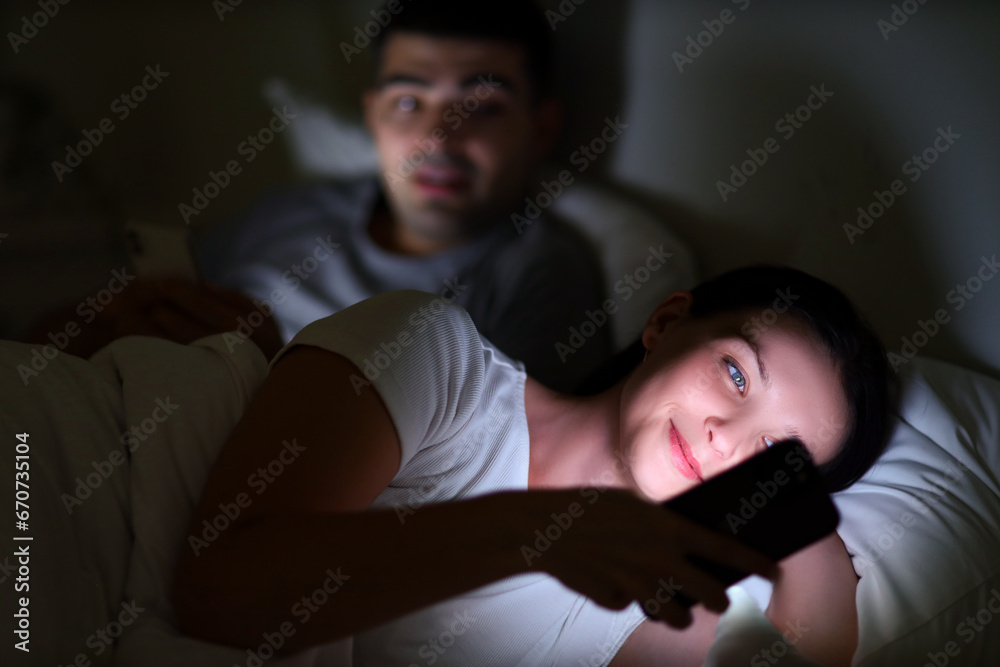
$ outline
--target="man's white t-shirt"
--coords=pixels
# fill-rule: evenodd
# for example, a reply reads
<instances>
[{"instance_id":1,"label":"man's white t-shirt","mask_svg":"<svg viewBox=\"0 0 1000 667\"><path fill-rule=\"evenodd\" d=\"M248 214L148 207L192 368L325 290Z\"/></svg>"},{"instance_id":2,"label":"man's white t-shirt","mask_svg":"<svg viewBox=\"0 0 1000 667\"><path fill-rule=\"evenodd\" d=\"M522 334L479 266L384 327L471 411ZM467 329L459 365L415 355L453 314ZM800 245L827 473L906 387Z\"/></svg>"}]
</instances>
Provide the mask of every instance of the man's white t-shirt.
<instances>
[{"instance_id":1,"label":"man's white t-shirt","mask_svg":"<svg viewBox=\"0 0 1000 667\"><path fill-rule=\"evenodd\" d=\"M394 509L402 522L427 503L467 498L505 490L528 489L529 436L524 405L525 370L522 363L513 361L480 336L465 310L433 295L414 291L397 291L379 295L304 327L271 363L294 345L310 345L333 351L351 360L361 372L350 379L358 392L369 383L377 390L394 422L402 450L399 471L372 507ZM354 666L495 665L503 667L545 665L595 666L608 664L628 636L646 618L637 602L620 611L605 609L547 574L531 573L509 577L408 615L353 637ZM581 494L584 511L588 500Z\"/></svg>"}]
</instances>

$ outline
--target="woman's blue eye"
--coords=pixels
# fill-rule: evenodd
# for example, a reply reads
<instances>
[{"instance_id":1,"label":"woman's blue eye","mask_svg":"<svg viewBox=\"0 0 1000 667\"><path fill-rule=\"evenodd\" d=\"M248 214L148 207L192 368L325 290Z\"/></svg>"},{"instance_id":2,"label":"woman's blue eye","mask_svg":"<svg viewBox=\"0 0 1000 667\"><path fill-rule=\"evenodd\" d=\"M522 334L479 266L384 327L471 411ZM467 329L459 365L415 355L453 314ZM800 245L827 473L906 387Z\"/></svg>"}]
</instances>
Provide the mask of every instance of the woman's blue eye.
<instances>
[{"instance_id":1,"label":"woman's blue eye","mask_svg":"<svg viewBox=\"0 0 1000 667\"><path fill-rule=\"evenodd\" d=\"M764 437L764 441L765 445L769 448L775 444L772 440L766 437Z\"/></svg>"},{"instance_id":2,"label":"woman's blue eye","mask_svg":"<svg viewBox=\"0 0 1000 667\"><path fill-rule=\"evenodd\" d=\"M417 104L416 99L412 96L406 95L399 98L396 103L397 110L406 111L410 111L414 110Z\"/></svg>"},{"instance_id":3,"label":"woman's blue eye","mask_svg":"<svg viewBox=\"0 0 1000 667\"><path fill-rule=\"evenodd\" d=\"M731 377L734 383L740 392L742 394L746 386L746 378L739 369L730 361L726 360L726 364L728 368Z\"/></svg>"}]
</instances>

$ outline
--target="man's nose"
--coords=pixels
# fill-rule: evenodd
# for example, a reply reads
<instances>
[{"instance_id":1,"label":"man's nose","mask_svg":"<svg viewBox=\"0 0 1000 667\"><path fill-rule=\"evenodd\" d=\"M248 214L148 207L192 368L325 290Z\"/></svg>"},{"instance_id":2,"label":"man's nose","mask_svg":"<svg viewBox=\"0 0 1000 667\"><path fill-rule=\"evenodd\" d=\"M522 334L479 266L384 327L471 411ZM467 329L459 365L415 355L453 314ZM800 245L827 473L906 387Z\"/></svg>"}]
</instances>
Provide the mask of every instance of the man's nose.
<instances>
[{"instance_id":1,"label":"man's nose","mask_svg":"<svg viewBox=\"0 0 1000 667\"><path fill-rule=\"evenodd\" d=\"M462 130L464 125L460 116L454 113L453 104L443 102L433 106L425 115L419 128L417 142L425 154L457 153L461 152L461 148L464 143L465 134Z\"/></svg>"}]
</instances>

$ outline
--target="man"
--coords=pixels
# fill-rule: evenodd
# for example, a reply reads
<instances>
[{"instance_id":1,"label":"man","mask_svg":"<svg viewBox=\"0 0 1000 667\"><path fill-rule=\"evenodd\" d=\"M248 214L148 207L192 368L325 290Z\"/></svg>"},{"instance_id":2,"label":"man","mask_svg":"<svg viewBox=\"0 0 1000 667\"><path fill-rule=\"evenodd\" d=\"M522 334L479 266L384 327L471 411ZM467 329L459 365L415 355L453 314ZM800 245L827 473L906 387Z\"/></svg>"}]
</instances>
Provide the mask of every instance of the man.
<instances>
[{"instance_id":1,"label":"man","mask_svg":"<svg viewBox=\"0 0 1000 667\"><path fill-rule=\"evenodd\" d=\"M529 373L555 388L570 389L610 352L609 326L601 329L577 352L561 359L554 346L601 301L601 271L591 248L573 230L549 218L516 227L511 215L525 215L526 199L541 191L536 166L556 138L561 108L550 93L550 31L541 13L529 1L476 3L441 0L403 4L375 41L375 82L363 97L365 122L374 140L380 166L380 177L350 182L328 182L287 190L265 199L248 217L211 231L198 246L207 280L251 295L265 311L273 308L283 342L308 323L380 292L408 288L432 292L467 309L481 333L512 357L524 361Z\"/></svg>"},{"instance_id":2,"label":"man","mask_svg":"<svg viewBox=\"0 0 1000 667\"><path fill-rule=\"evenodd\" d=\"M479 331L508 355L524 362L529 374L555 389L570 390L610 353L610 326L601 327L570 355L556 349L591 310L601 310L603 274L591 247L574 230L551 218L539 217L528 223L527 201L543 190L536 168L555 140L560 124L560 105L550 92L551 32L543 16L530 0L424 0L393 5L397 10L374 42L375 80L363 98L365 122L375 142L380 175L349 182L326 182L286 189L264 199L245 218L208 230L196 245L206 285L134 281L66 351L85 356L117 336L144 333L186 343L209 334L236 330L255 341L269 358L304 325L384 291L410 288L440 294L443 302L459 304L469 312ZM42 325L37 342L48 342Z\"/></svg>"}]
</instances>

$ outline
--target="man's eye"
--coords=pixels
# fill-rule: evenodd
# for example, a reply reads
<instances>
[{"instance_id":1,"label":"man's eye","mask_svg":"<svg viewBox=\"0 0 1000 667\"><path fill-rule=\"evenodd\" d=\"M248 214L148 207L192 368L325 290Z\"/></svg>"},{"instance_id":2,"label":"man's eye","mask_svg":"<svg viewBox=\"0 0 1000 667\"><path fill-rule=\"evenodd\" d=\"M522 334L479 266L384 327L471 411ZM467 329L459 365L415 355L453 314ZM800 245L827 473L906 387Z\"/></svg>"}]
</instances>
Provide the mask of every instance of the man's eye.
<instances>
[{"instance_id":1,"label":"man's eye","mask_svg":"<svg viewBox=\"0 0 1000 667\"><path fill-rule=\"evenodd\" d=\"M744 392L746 385L746 378L736 365L727 359L725 362L732 380L741 394Z\"/></svg>"},{"instance_id":2,"label":"man's eye","mask_svg":"<svg viewBox=\"0 0 1000 667\"><path fill-rule=\"evenodd\" d=\"M413 111L417 105L417 101L415 97L408 95L406 95L399 98L396 102L396 109L405 112Z\"/></svg>"},{"instance_id":3,"label":"man's eye","mask_svg":"<svg viewBox=\"0 0 1000 667\"><path fill-rule=\"evenodd\" d=\"M502 110L501 104L487 104L483 103L474 113L479 116L486 117L499 115Z\"/></svg>"}]
</instances>

